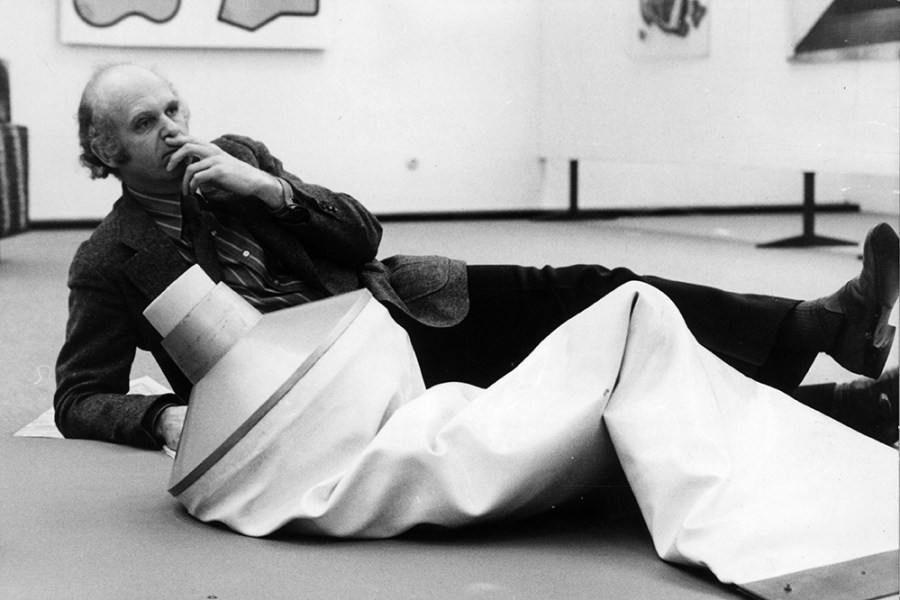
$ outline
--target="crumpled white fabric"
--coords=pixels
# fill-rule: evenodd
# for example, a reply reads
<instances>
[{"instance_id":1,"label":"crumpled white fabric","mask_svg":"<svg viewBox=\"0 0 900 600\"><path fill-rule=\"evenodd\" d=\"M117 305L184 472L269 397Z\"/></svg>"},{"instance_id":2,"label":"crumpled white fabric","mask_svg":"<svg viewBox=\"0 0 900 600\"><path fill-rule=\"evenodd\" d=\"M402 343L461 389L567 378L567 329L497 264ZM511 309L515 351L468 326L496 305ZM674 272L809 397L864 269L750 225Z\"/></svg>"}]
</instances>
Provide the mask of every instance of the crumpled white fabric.
<instances>
[{"instance_id":1,"label":"crumpled white fabric","mask_svg":"<svg viewBox=\"0 0 900 600\"><path fill-rule=\"evenodd\" d=\"M343 334L287 394L216 463L177 497L192 515L203 521L218 521L245 535L262 536L280 530L344 537L388 537L421 523L455 526L508 516L536 513L603 483L620 459L662 559L709 567L722 582L746 582L898 548L897 453L799 405L788 397L743 377L696 344L670 300L648 285L629 283L561 326L510 374L485 390L456 382L425 389L406 335L372 299Z\"/></svg>"},{"instance_id":2,"label":"crumpled white fabric","mask_svg":"<svg viewBox=\"0 0 900 600\"><path fill-rule=\"evenodd\" d=\"M900 536L898 494L898 455L895 450L856 432L774 390L743 377L698 344L687 331L674 306L659 293L641 289L642 300L636 303L618 385L604 417L616 450L652 536L657 553L666 560L707 567L723 582L745 583L897 549ZM651 325L665 322L678 323L668 327Z\"/></svg>"}]
</instances>

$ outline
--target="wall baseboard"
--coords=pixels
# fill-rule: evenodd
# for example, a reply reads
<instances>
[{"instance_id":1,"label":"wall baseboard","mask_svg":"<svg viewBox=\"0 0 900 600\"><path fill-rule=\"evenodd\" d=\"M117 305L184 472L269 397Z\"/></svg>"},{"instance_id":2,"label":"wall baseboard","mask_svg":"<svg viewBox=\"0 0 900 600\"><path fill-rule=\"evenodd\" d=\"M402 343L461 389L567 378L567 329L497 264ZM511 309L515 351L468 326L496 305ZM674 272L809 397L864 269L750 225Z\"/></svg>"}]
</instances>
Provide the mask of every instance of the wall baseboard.
<instances>
[{"instance_id":1,"label":"wall baseboard","mask_svg":"<svg viewBox=\"0 0 900 600\"><path fill-rule=\"evenodd\" d=\"M502 220L520 220L611 219L635 217L747 214L759 214L802 213L802 206L794 204L778 205L700 206L682 206L639 208L556 210L542 209L524 210L520 209L476 211L420 212L409 212L376 214L377 218L384 222L447 221ZM100 223L100 219L42 219L29 221L29 229L36 230L94 229ZM860 205L852 203L826 203L816 205L816 213L860 212Z\"/></svg>"},{"instance_id":2,"label":"wall baseboard","mask_svg":"<svg viewBox=\"0 0 900 600\"><path fill-rule=\"evenodd\" d=\"M601 220L634 217L748 214L756 214L803 213L803 207L795 204L778 205L693 206L604 209L571 209L553 210L547 209L525 210L503 210L413 213L412 212L379 214L378 219L383 222L440 221L524 219L535 220L596 219ZM816 205L816 213L860 212L860 205L852 203L825 203Z\"/></svg>"},{"instance_id":3,"label":"wall baseboard","mask_svg":"<svg viewBox=\"0 0 900 600\"><path fill-rule=\"evenodd\" d=\"M100 224L101 219L38 219L29 221L29 230L47 230L92 229L96 228Z\"/></svg>"}]
</instances>

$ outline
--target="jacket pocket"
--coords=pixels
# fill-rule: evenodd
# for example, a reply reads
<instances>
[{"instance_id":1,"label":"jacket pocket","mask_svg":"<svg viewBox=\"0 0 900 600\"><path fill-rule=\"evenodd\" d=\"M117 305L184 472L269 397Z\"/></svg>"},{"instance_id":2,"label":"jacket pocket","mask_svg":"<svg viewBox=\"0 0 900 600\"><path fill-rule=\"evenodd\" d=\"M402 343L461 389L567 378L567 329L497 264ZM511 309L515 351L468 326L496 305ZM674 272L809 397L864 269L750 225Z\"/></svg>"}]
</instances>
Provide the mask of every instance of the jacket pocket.
<instances>
[{"instance_id":1,"label":"jacket pocket","mask_svg":"<svg viewBox=\"0 0 900 600\"><path fill-rule=\"evenodd\" d=\"M386 258L383 263L389 270L389 279L391 286L400 298L406 303L413 302L443 289L447 284L450 272L450 261L447 257L435 256L411 256L403 255Z\"/></svg>"}]
</instances>

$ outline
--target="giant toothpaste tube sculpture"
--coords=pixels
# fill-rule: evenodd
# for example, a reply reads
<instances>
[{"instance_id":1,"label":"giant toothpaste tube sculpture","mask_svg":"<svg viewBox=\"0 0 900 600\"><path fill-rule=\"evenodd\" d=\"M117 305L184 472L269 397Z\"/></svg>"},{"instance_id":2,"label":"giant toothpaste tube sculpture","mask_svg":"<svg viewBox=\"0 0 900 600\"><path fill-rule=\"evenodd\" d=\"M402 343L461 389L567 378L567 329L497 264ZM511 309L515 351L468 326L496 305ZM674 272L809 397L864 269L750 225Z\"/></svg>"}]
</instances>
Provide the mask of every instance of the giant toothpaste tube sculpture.
<instances>
[{"instance_id":1,"label":"giant toothpaste tube sculpture","mask_svg":"<svg viewBox=\"0 0 900 600\"><path fill-rule=\"evenodd\" d=\"M487 389L450 382L426 390L408 336L366 290L262 315L223 284L216 285L194 266L153 302L144 314L163 336L165 347L194 384L169 489L196 519L221 522L243 535L262 536L279 530L342 537L378 538L396 535L418 524L457 526L506 517L536 514L603 484L623 468L662 559L707 567L722 581L743 584L874 555L880 563L895 561L898 544L898 452L859 434L734 371L694 341L675 306L660 292L642 283L628 283L552 332L516 369Z\"/></svg>"}]
</instances>

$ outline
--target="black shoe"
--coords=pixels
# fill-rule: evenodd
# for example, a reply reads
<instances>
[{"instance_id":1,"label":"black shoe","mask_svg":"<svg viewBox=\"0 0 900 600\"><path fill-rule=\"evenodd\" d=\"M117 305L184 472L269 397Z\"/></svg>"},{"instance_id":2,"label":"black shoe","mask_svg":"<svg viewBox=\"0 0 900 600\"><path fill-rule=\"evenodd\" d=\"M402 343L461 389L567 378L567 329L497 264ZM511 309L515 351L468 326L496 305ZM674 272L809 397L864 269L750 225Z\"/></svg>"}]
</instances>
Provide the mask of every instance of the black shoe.
<instances>
[{"instance_id":1,"label":"black shoe","mask_svg":"<svg viewBox=\"0 0 900 600\"><path fill-rule=\"evenodd\" d=\"M834 392L834 403L829 415L840 422L870 437L889 445L896 444L900 432L898 418L898 393L898 368L894 367L886 371L877 379L861 379L848 383L837 385Z\"/></svg>"},{"instance_id":2,"label":"black shoe","mask_svg":"<svg viewBox=\"0 0 900 600\"><path fill-rule=\"evenodd\" d=\"M844 314L845 321L829 354L843 367L855 373L872 378L878 377L881 373L893 343L895 328L888 324L888 318L897 299L900 280L900 240L892 228L886 223L881 223L869 232L864 243L863 266L861 274L851 280L840 290L824 300L824 307L831 312Z\"/></svg>"}]
</instances>

